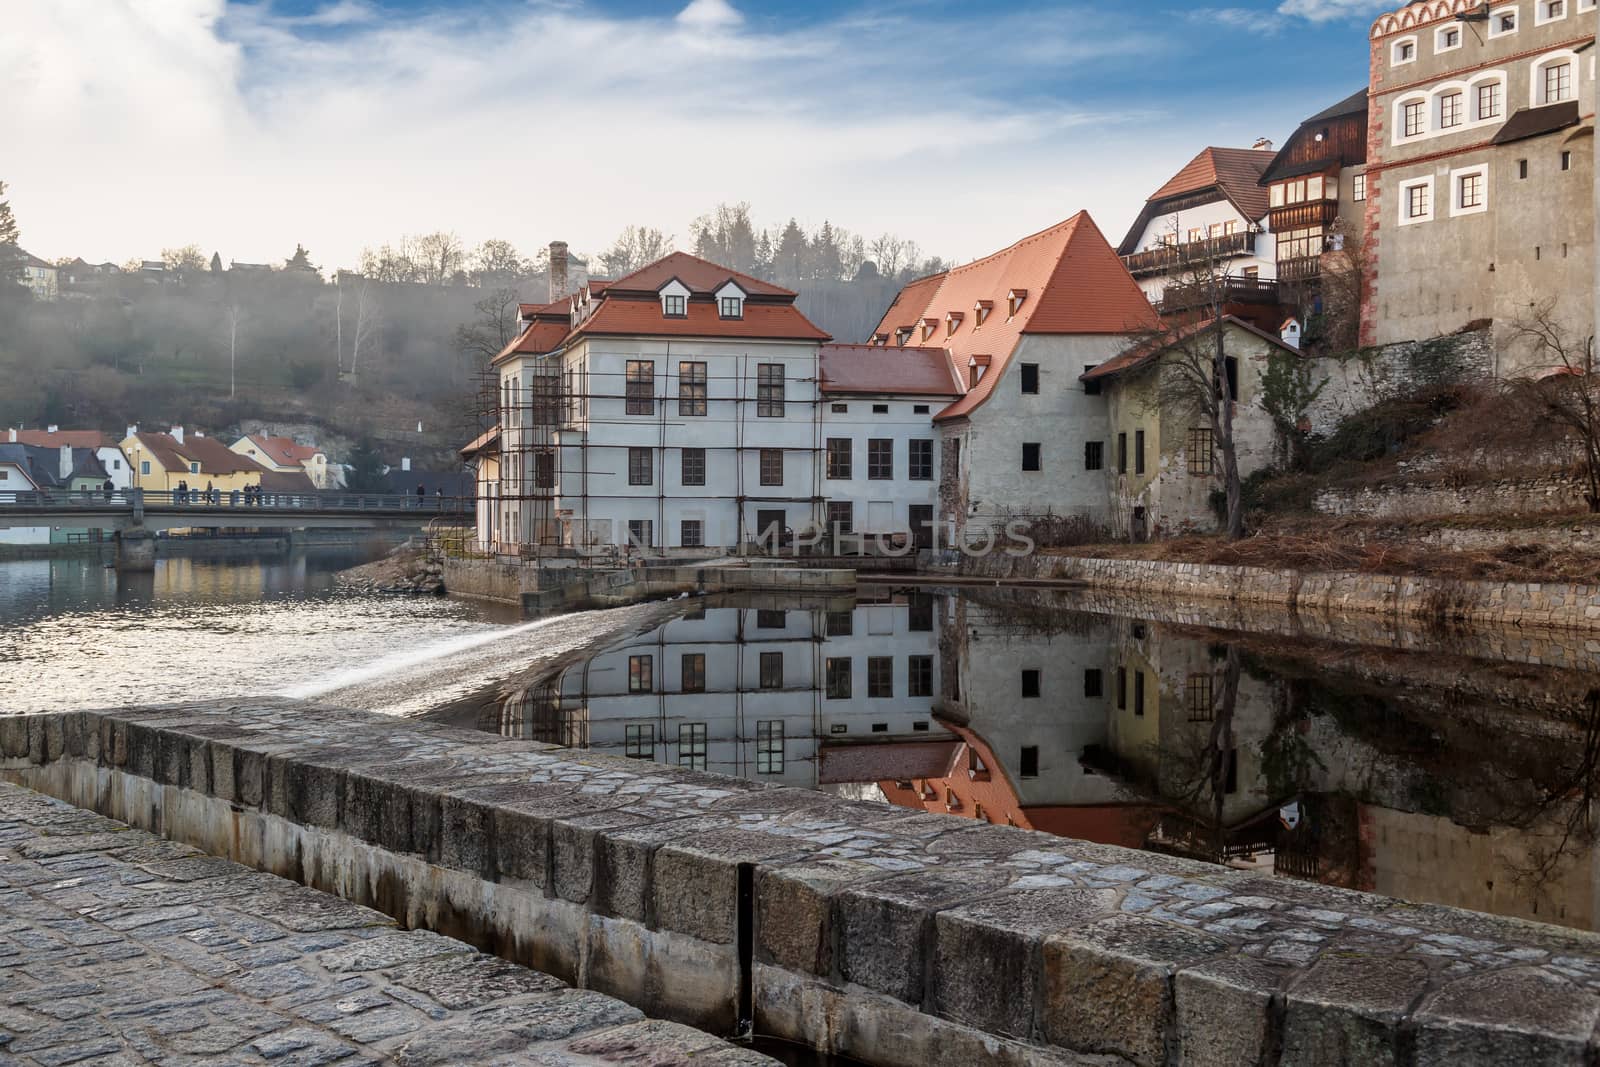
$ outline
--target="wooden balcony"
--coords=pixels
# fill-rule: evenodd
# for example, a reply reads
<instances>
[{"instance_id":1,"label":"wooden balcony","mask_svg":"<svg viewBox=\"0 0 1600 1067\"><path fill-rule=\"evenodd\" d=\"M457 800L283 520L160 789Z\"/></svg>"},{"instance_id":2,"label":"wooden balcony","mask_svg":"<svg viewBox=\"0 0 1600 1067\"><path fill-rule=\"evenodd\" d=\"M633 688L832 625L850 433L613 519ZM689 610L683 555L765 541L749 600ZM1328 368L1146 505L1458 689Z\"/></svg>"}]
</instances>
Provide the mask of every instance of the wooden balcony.
<instances>
[{"instance_id":1,"label":"wooden balcony","mask_svg":"<svg viewBox=\"0 0 1600 1067\"><path fill-rule=\"evenodd\" d=\"M1279 291L1277 281L1251 278L1227 278L1220 283L1225 287L1222 301L1224 305L1235 304L1270 305L1279 303ZM1159 313L1167 315L1206 305L1216 296L1207 284L1169 286L1164 291L1158 306Z\"/></svg>"},{"instance_id":2,"label":"wooden balcony","mask_svg":"<svg viewBox=\"0 0 1600 1067\"><path fill-rule=\"evenodd\" d=\"M1199 241L1159 247L1122 256L1122 260L1131 274L1138 276L1161 273L1209 261L1255 255L1256 234L1249 232L1237 232L1213 238L1205 238Z\"/></svg>"},{"instance_id":3,"label":"wooden balcony","mask_svg":"<svg viewBox=\"0 0 1600 1067\"><path fill-rule=\"evenodd\" d=\"M1320 256L1278 260L1277 271L1280 280L1286 282L1300 282L1314 280L1320 277Z\"/></svg>"}]
</instances>

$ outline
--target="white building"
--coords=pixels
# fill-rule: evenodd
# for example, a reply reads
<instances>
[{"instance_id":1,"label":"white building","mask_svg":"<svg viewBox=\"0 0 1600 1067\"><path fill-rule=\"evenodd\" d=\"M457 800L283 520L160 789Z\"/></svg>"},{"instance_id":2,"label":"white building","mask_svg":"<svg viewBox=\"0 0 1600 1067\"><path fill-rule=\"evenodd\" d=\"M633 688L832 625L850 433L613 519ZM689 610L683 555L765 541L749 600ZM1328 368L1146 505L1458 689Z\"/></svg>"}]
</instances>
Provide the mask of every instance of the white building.
<instances>
[{"instance_id":1,"label":"white building","mask_svg":"<svg viewBox=\"0 0 1600 1067\"><path fill-rule=\"evenodd\" d=\"M933 722L932 707L940 670L933 597L859 604L845 611L708 607L615 647L563 673L548 685L515 695L502 709L501 733L685 767L804 787L868 783L899 776L896 757L921 758L921 742L948 742L950 736Z\"/></svg>"},{"instance_id":2,"label":"white building","mask_svg":"<svg viewBox=\"0 0 1600 1067\"><path fill-rule=\"evenodd\" d=\"M1263 283L1262 290L1275 298L1268 284L1276 278L1277 255L1274 237L1268 231L1269 196L1258 180L1276 156L1271 150L1207 147L1150 197L1117 250L1151 303L1162 302L1170 285L1181 278L1183 264L1216 259L1234 280Z\"/></svg>"},{"instance_id":3,"label":"white building","mask_svg":"<svg viewBox=\"0 0 1600 1067\"><path fill-rule=\"evenodd\" d=\"M131 466L121 447L106 434L95 430L62 430L56 425L50 425L44 430L28 430L8 429L0 438L3 442L58 449L64 446L76 449L92 449L104 470L105 477L113 483L113 488L119 490L127 488L133 483Z\"/></svg>"}]
</instances>

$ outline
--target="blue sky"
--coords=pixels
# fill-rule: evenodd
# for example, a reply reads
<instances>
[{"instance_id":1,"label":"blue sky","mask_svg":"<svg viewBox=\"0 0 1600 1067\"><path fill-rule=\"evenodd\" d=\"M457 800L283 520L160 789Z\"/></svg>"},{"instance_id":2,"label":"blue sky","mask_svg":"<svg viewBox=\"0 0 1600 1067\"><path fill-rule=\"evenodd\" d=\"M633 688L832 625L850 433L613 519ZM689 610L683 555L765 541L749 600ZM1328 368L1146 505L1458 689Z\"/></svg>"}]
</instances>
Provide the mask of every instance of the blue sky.
<instances>
[{"instance_id":1,"label":"blue sky","mask_svg":"<svg viewBox=\"0 0 1600 1067\"><path fill-rule=\"evenodd\" d=\"M713 0L499 0L471 5L420 0L14 0L0 54L0 143L24 146L0 165L31 252L121 260L191 241L247 262L286 256L302 240L325 266L354 264L362 246L443 227L471 242L503 236L530 251L556 237L597 253L628 223L658 225L686 245L690 220L722 200L748 200L759 223L826 219L869 237L891 230L951 259L973 258L1086 207L1115 241L1150 192L1206 144L1246 146L1261 135L1279 140L1300 120L1366 83L1366 27L1389 4L1358 0L1111 0L1038 4Z\"/></svg>"}]
</instances>

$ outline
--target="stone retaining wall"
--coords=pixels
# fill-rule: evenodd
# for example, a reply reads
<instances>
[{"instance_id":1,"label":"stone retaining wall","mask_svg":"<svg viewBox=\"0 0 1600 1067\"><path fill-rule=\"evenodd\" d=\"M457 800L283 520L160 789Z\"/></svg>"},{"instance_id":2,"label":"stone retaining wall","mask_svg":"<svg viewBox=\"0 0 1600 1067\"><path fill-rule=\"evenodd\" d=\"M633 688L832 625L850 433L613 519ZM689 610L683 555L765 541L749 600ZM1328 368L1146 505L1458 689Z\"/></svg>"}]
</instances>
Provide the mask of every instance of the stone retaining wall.
<instances>
[{"instance_id":1,"label":"stone retaining wall","mask_svg":"<svg viewBox=\"0 0 1600 1067\"><path fill-rule=\"evenodd\" d=\"M851 593L857 588L853 569L773 565L759 561L696 565L648 564L602 570L567 568L544 570L534 566L485 560L445 560L443 575L447 592L520 603L528 617L617 606L686 593L699 595L744 591L765 593L788 592L821 595Z\"/></svg>"},{"instance_id":2,"label":"stone retaining wall","mask_svg":"<svg viewBox=\"0 0 1600 1067\"><path fill-rule=\"evenodd\" d=\"M1563 475L1549 475L1544 477L1500 480L1466 484L1431 482L1399 483L1359 489L1324 489L1317 492L1313 506L1320 514L1385 518L1408 518L1469 515L1480 516L1586 512L1587 485L1582 478Z\"/></svg>"},{"instance_id":3,"label":"stone retaining wall","mask_svg":"<svg viewBox=\"0 0 1600 1067\"><path fill-rule=\"evenodd\" d=\"M1298 614L1345 615L1370 612L1427 624L1591 630L1600 628L1600 587L1563 583L1514 583L1436 579L1355 572L1312 572L1284 569L1162 561L1045 555L1012 557L996 554L981 558L965 558L954 573L1008 580L1048 580L1072 582L1156 599L1177 598L1287 605Z\"/></svg>"},{"instance_id":4,"label":"stone retaining wall","mask_svg":"<svg viewBox=\"0 0 1600 1067\"><path fill-rule=\"evenodd\" d=\"M1600 1014L1600 937L1302 883L955 818L341 710L272 701L0 718L0 776L256 867L276 872L621 998L651 1013L726 1032L748 1011L759 1030L881 1065L1250 1064L1592 1063Z\"/></svg>"}]
</instances>

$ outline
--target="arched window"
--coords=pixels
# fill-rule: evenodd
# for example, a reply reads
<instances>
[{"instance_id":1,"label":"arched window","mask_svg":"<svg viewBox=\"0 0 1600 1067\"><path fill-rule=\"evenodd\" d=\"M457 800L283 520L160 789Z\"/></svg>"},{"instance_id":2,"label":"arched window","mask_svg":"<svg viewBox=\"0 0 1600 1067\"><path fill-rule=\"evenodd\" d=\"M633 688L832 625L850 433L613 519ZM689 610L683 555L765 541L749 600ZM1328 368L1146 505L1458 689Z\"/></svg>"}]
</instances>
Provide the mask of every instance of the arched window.
<instances>
[{"instance_id":1,"label":"arched window","mask_svg":"<svg viewBox=\"0 0 1600 1067\"><path fill-rule=\"evenodd\" d=\"M1471 111L1471 121L1477 123L1501 119L1505 117L1505 76L1499 72L1474 79L1469 87L1468 100Z\"/></svg>"},{"instance_id":2,"label":"arched window","mask_svg":"<svg viewBox=\"0 0 1600 1067\"><path fill-rule=\"evenodd\" d=\"M1418 45L1416 35L1411 35L1395 40L1391 46L1391 66L1400 66L1414 62L1417 58Z\"/></svg>"},{"instance_id":3,"label":"arched window","mask_svg":"<svg viewBox=\"0 0 1600 1067\"><path fill-rule=\"evenodd\" d=\"M1424 93L1416 93L1398 98L1394 104L1393 126L1395 141L1400 142L1421 137L1429 131L1429 99Z\"/></svg>"},{"instance_id":4,"label":"arched window","mask_svg":"<svg viewBox=\"0 0 1600 1067\"><path fill-rule=\"evenodd\" d=\"M1541 57L1534 61L1530 69L1530 106L1539 107L1576 99L1577 91L1577 57L1571 50L1561 50Z\"/></svg>"}]
</instances>

